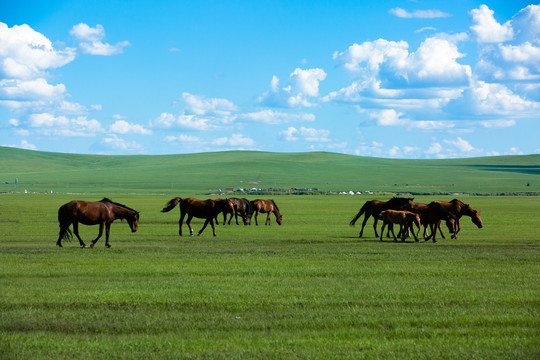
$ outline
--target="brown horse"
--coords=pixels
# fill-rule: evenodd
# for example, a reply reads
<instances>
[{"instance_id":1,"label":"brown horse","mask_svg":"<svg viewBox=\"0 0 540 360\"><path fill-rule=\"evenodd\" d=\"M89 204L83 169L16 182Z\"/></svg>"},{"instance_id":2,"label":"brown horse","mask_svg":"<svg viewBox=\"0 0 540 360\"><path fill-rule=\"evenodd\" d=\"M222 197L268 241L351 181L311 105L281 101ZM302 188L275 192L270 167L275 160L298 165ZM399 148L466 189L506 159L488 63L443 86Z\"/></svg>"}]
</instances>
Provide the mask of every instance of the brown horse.
<instances>
[{"instance_id":1,"label":"brown horse","mask_svg":"<svg viewBox=\"0 0 540 360\"><path fill-rule=\"evenodd\" d=\"M282 217L277 206L273 200L266 200L256 199L251 202L252 204L253 211L255 214L255 222L257 226L258 224L257 218L259 213L267 213L267 218L264 225L270 225L270 213L274 213L278 225L282 225ZM253 213L249 216L251 217Z\"/></svg>"},{"instance_id":2,"label":"brown horse","mask_svg":"<svg viewBox=\"0 0 540 360\"><path fill-rule=\"evenodd\" d=\"M251 215L253 211L252 205L250 201L244 198L240 199L241 198L230 198L229 200L232 202L234 210L234 215L237 225L239 225L238 220L238 215L239 213L243 221L244 225L251 225ZM231 222L233 215L231 215L228 224Z\"/></svg>"},{"instance_id":3,"label":"brown horse","mask_svg":"<svg viewBox=\"0 0 540 360\"><path fill-rule=\"evenodd\" d=\"M401 241L404 242L408 234L410 229L417 243L419 241L415 233L413 227L415 223L420 231L421 225L420 215L407 211L389 210L385 210L380 213L379 217L383 220L383 224L381 230L380 241L382 241L385 226L389 224L389 228L393 235L395 241L397 241L396 235L395 235L392 224L399 224L400 226Z\"/></svg>"},{"instance_id":4,"label":"brown horse","mask_svg":"<svg viewBox=\"0 0 540 360\"><path fill-rule=\"evenodd\" d=\"M465 203L458 199L454 199L449 202L445 201L435 201L443 206L443 207L454 215L456 219L455 221L447 221L447 226L449 230L453 235L450 237L457 239L457 234L460 230L460 218L465 215L471 217L472 222L479 228L483 228L483 225L480 214L480 211L474 210L470 205Z\"/></svg>"},{"instance_id":5,"label":"brown horse","mask_svg":"<svg viewBox=\"0 0 540 360\"><path fill-rule=\"evenodd\" d=\"M369 218L373 215L374 221L373 227L375 232L375 236L379 237L377 230L378 217L381 212L385 210L403 210L406 206L410 206L412 204L413 198L406 198L394 197L387 202L376 200L366 201L354 219L351 220L350 225L353 226L363 213L365 215L360 233L359 232L359 237L362 237L364 228Z\"/></svg>"},{"instance_id":6,"label":"brown horse","mask_svg":"<svg viewBox=\"0 0 540 360\"><path fill-rule=\"evenodd\" d=\"M441 220L451 221L455 221L455 217L452 213L447 210L439 203L435 202L432 202L428 204L418 203L413 203L406 209L420 216L421 223L424 227L424 238L426 242L431 238L433 242L436 242L436 235L437 227L440 227ZM427 238L426 236L426 232L429 226L431 233Z\"/></svg>"},{"instance_id":7,"label":"brown horse","mask_svg":"<svg viewBox=\"0 0 540 360\"><path fill-rule=\"evenodd\" d=\"M79 235L78 226L79 222L85 225L94 225L99 224L99 232L97 238L91 242L92 249L103 233L103 229L106 228L106 241L105 246L110 248L109 240L110 228L113 221L117 219L127 219L132 232L136 232L138 228L139 212L136 211L124 205L113 202L109 198L104 198L99 202L76 201L72 201L65 204L60 207L58 213L58 219L60 227L60 231L57 243L58 247L62 247L61 243L62 239L71 240L72 236L69 226L73 223L73 231L80 243L81 247L85 248L87 247Z\"/></svg>"},{"instance_id":8,"label":"brown horse","mask_svg":"<svg viewBox=\"0 0 540 360\"><path fill-rule=\"evenodd\" d=\"M190 230L190 235L193 235L193 229L191 226L191 221L193 217L206 219L204 225L197 235L201 235L201 234L209 223L211 224L213 231L213 235L216 236L214 221L214 219L219 213L224 212L232 211L232 204L226 199L219 199L215 200L209 199L204 201L192 198L185 198L178 197L171 199L161 211L162 212L168 212L174 208L178 203L179 205L181 215L179 222L179 235L182 236L182 226L186 213L188 216L186 223Z\"/></svg>"}]
</instances>

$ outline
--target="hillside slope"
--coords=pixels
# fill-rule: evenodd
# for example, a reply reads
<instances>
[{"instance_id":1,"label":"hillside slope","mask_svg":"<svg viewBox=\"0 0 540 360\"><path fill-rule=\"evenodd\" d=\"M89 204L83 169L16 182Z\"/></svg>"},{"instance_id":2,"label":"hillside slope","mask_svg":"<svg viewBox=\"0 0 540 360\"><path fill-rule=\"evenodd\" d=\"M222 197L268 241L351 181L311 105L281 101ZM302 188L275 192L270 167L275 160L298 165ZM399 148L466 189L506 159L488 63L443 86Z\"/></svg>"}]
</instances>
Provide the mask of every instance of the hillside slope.
<instances>
[{"instance_id":1,"label":"hillside slope","mask_svg":"<svg viewBox=\"0 0 540 360\"><path fill-rule=\"evenodd\" d=\"M0 192L19 191L39 192L44 191L79 193L147 193L202 194L230 188L263 189L317 188L321 191L371 191L429 193L459 193L486 194L540 192L540 155L510 156L439 160L409 160L362 157L342 154L318 152L304 153L274 153L242 151L173 155L157 155L113 156L52 153L0 147Z\"/></svg>"}]
</instances>

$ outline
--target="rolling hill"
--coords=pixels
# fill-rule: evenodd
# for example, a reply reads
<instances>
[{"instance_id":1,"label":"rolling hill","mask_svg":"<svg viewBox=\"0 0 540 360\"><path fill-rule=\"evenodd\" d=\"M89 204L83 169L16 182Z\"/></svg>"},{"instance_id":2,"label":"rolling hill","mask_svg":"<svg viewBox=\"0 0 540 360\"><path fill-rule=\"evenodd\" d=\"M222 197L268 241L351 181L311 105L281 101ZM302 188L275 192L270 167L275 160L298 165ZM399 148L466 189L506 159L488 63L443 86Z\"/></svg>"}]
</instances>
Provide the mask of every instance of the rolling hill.
<instances>
[{"instance_id":1,"label":"rolling hill","mask_svg":"<svg viewBox=\"0 0 540 360\"><path fill-rule=\"evenodd\" d=\"M540 190L540 155L508 156L437 160L414 160L375 158L323 152L297 153L276 153L241 151L172 155L150 155L118 156L53 153L0 147L0 192L45 192L106 194L111 193L130 193L205 194L232 189L315 189L320 192L362 191L423 194L452 193L485 194L538 194ZM310 191L296 190L305 193Z\"/></svg>"}]
</instances>

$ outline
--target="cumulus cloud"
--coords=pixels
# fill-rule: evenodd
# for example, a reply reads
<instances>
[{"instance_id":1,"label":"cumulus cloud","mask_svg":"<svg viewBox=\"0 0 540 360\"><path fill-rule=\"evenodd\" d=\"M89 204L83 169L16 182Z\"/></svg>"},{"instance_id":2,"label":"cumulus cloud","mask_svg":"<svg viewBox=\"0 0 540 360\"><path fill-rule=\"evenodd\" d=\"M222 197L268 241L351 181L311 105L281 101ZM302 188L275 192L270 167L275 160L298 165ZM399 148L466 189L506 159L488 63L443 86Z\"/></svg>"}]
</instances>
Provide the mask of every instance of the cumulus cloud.
<instances>
[{"instance_id":1,"label":"cumulus cloud","mask_svg":"<svg viewBox=\"0 0 540 360\"><path fill-rule=\"evenodd\" d=\"M114 133L126 134L128 133L135 134L148 135L152 134L152 130L146 129L142 126L138 124L136 124L130 123L124 120L117 120L116 122L112 124L110 130Z\"/></svg>"},{"instance_id":2,"label":"cumulus cloud","mask_svg":"<svg viewBox=\"0 0 540 360\"><path fill-rule=\"evenodd\" d=\"M36 32L29 26L25 24L20 26L16 25L10 28L4 23L0 23L0 75L5 78L26 79L31 79L44 76L44 71L63 66L74 60L76 54L75 49L69 47L61 50L54 48L50 40L40 33Z\"/></svg>"},{"instance_id":3,"label":"cumulus cloud","mask_svg":"<svg viewBox=\"0 0 540 360\"><path fill-rule=\"evenodd\" d=\"M124 48L131 44L127 41L123 41L113 45L102 41L105 37L105 31L102 25L98 24L93 28L84 23L76 24L70 31L70 34L76 39L80 41L79 45L83 53L94 55L100 55L107 56L122 53Z\"/></svg>"},{"instance_id":4,"label":"cumulus cloud","mask_svg":"<svg viewBox=\"0 0 540 360\"><path fill-rule=\"evenodd\" d=\"M242 134L232 134L232 137L223 137L213 140L212 144L220 147L227 146L237 148L253 148L255 144L254 140Z\"/></svg>"},{"instance_id":5,"label":"cumulus cloud","mask_svg":"<svg viewBox=\"0 0 540 360\"><path fill-rule=\"evenodd\" d=\"M423 41L415 52L409 53L408 44L404 41L395 42L381 39L371 42L365 42L361 44L353 44L346 51L334 53L334 60L348 71L362 79L377 79L387 88L446 86L466 86L472 73L470 66L459 64L456 60L464 56L458 50L457 45L449 40L436 37L431 37Z\"/></svg>"},{"instance_id":6,"label":"cumulus cloud","mask_svg":"<svg viewBox=\"0 0 540 360\"><path fill-rule=\"evenodd\" d=\"M130 152L137 151L142 151L143 149L141 145L134 141L128 141L117 136L113 134L104 138L100 141L99 145L95 145L93 148L101 152L107 152L110 150L117 150Z\"/></svg>"},{"instance_id":7,"label":"cumulus cloud","mask_svg":"<svg viewBox=\"0 0 540 360\"><path fill-rule=\"evenodd\" d=\"M398 7L396 8L389 9L389 13L401 18L438 18L447 17L451 16L451 15L442 11L434 9L432 10L417 10L410 12L404 9Z\"/></svg>"},{"instance_id":8,"label":"cumulus cloud","mask_svg":"<svg viewBox=\"0 0 540 360\"><path fill-rule=\"evenodd\" d=\"M480 8L471 10L470 13L473 24L469 27L478 42L485 43L497 43L506 41L512 39L514 33L511 25L509 21L502 25L497 22L494 17L494 11L490 9L487 5L481 5Z\"/></svg>"},{"instance_id":9,"label":"cumulus cloud","mask_svg":"<svg viewBox=\"0 0 540 360\"><path fill-rule=\"evenodd\" d=\"M498 24L493 16L493 11L483 4L479 9L471 11L473 22L471 30L480 44L481 56L477 66L477 73L480 79L492 81L515 80L537 82L540 78L540 5L530 5L521 10L510 20L503 25Z\"/></svg>"},{"instance_id":10,"label":"cumulus cloud","mask_svg":"<svg viewBox=\"0 0 540 360\"><path fill-rule=\"evenodd\" d=\"M328 142L332 141L328 138L330 134L330 130L301 127L299 130L294 127L289 127L288 129L284 130L279 133L285 140L290 141L296 141L301 139L305 141L312 142Z\"/></svg>"},{"instance_id":11,"label":"cumulus cloud","mask_svg":"<svg viewBox=\"0 0 540 360\"><path fill-rule=\"evenodd\" d=\"M174 142L189 143L193 143L202 141L202 139L198 137L190 135L181 134L178 136L174 136L170 135L165 137L164 140L168 142Z\"/></svg>"},{"instance_id":12,"label":"cumulus cloud","mask_svg":"<svg viewBox=\"0 0 540 360\"><path fill-rule=\"evenodd\" d=\"M287 113L279 111L275 111L270 109L266 109L258 111L240 114L239 118L261 123L270 124L279 124L300 121L315 121L315 115L310 113Z\"/></svg>"},{"instance_id":13,"label":"cumulus cloud","mask_svg":"<svg viewBox=\"0 0 540 360\"><path fill-rule=\"evenodd\" d=\"M29 116L29 125L34 128L39 132L45 135L76 136L93 136L104 131L104 130L100 122L94 119L88 119L84 116L74 117L73 118L61 115L59 117L49 113L41 113L37 114L33 114Z\"/></svg>"},{"instance_id":14,"label":"cumulus cloud","mask_svg":"<svg viewBox=\"0 0 540 360\"><path fill-rule=\"evenodd\" d=\"M197 115L208 115L206 114L223 116L230 115L232 111L237 110L237 107L230 101L226 99L214 98L207 98L203 96L191 94L186 92L182 93L182 99L186 105L186 109L189 113Z\"/></svg>"},{"instance_id":15,"label":"cumulus cloud","mask_svg":"<svg viewBox=\"0 0 540 360\"><path fill-rule=\"evenodd\" d=\"M316 105L311 100L319 96L319 85L327 76L326 72L319 68L305 69L296 68L289 76L289 84L281 89L279 87L279 79L274 75L270 83L271 91L263 94L258 100L262 105L281 107L311 107Z\"/></svg>"}]
</instances>

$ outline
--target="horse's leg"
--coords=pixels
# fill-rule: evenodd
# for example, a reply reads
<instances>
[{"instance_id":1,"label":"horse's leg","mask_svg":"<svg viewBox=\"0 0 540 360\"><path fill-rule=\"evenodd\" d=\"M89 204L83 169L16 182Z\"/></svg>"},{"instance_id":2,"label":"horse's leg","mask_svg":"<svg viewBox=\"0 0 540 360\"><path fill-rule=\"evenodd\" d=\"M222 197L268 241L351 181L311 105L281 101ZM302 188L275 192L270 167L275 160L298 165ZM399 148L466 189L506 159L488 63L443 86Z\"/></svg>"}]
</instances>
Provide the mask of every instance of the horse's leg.
<instances>
[{"instance_id":1,"label":"horse's leg","mask_svg":"<svg viewBox=\"0 0 540 360\"><path fill-rule=\"evenodd\" d=\"M81 238L79 234L78 227L78 223L76 220L73 224L73 231L79 241L80 244L82 248L86 248L87 247L83 240Z\"/></svg>"},{"instance_id":2,"label":"horse's leg","mask_svg":"<svg viewBox=\"0 0 540 360\"><path fill-rule=\"evenodd\" d=\"M258 225L258 218L259 210L256 210L255 213L255 220L257 227Z\"/></svg>"},{"instance_id":3,"label":"horse's leg","mask_svg":"<svg viewBox=\"0 0 540 360\"><path fill-rule=\"evenodd\" d=\"M198 236L200 236L210 221L212 221L212 226L214 229L214 222L212 217L206 219L203 226L199 232L198 231ZM215 230L214 231L215 233Z\"/></svg>"},{"instance_id":4,"label":"horse's leg","mask_svg":"<svg viewBox=\"0 0 540 360\"><path fill-rule=\"evenodd\" d=\"M93 240L91 244L91 248L95 247L94 246L100 238L102 236L105 223L100 223L99 226L99 232L97 238Z\"/></svg>"},{"instance_id":5,"label":"horse's leg","mask_svg":"<svg viewBox=\"0 0 540 360\"><path fill-rule=\"evenodd\" d=\"M408 226L405 224L400 224L401 241L404 242L406 238L408 235Z\"/></svg>"},{"instance_id":6,"label":"horse's leg","mask_svg":"<svg viewBox=\"0 0 540 360\"><path fill-rule=\"evenodd\" d=\"M60 247L63 247L61 243L61 241L64 236L64 235L69 229L70 224L69 223L66 227L65 224L60 223L60 230L58 239L56 245Z\"/></svg>"},{"instance_id":7,"label":"horse's leg","mask_svg":"<svg viewBox=\"0 0 540 360\"><path fill-rule=\"evenodd\" d=\"M388 226L390 226L390 229L391 231L395 242L397 242L397 239L393 229L393 225L392 223ZM381 235L382 237L383 233L381 230Z\"/></svg>"},{"instance_id":8,"label":"horse's leg","mask_svg":"<svg viewBox=\"0 0 540 360\"><path fill-rule=\"evenodd\" d=\"M179 221L179 236L182 236L182 227L185 215L185 213L181 213L181 215Z\"/></svg>"},{"instance_id":9,"label":"horse's leg","mask_svg":"<svg viewBox=\"0 0 540 360\"><path fill-rule=\"evenodd\" d=\"M106 229L105 227L106 233L106 241L105 246L108 248L112 247L111 246L109 242L109 236L110 232L111 222L107 222L106 225Z\"/></svg>"},{"instance_id":10,"label":"horse's leg","mask_svg":"<svg viewBox=\"0 0 540 360\"><path fill-rule=\"evenodd\" d=\"M436 228L435 227L436 231L438 229L440 234L443 239L445 239L445 236L442 230L441 224L441 220L440 219L437 223Z\"/></svg>"},{"instance_id":11,"label":"horse's leg","mask_svg":"<svg viewBox=\"0 0 540 360\"><path fill-rule=\"evenodd\" d=\"M194 232L192 227L191 225L191 221L193 217L193 215L189 214L188 213L188 218L186 222L186 224L187 224L190 231L190 236L193 236Z\"/></svg>"},{"instance_id":12,"label":"horse's leg","mask_svg":"<svg viewBox=\"0 0 540 360\"><path fill-rule=\"evenodd\" d=\"M210 223L213 231L213 235L214 237L217 236L215 229L214 222L213 223L212 219L210 219ZM231 217L232 219L232 215L231 213Z\"/></svg>"},{"instance_id":13,"label":"horse's leg","mask_svg":"<svg viewBox=\"0 0 540 360\"><path fill-rule=\"evenodd\" d=\"M375 236L378 237L377 228L378 220L377 216L373 216L374 218L373 229L374 227ZM389 237L388 233L387 236L388 237Z\"/></svg>"},{"instance_id":14,"label":"horse's leg","mask_svg":"<svg viewBox=\"0 0 540 360\"><path fill-rule=\"evenodd\" d=\"M415 240L415 242L418 242L419 241L414 229L414 224L412 221L409 226L410 227L410 231L412 234Z\"/></svg>"},{"instance_id":15,"label":"horse's leg","mask_svg":"<svg viewBox=\"0 0 540 360\"><path fill-rule=\"evenodd\" d=\"M432 240L435 244L436 240L436 235L437 229L436 224L431 224L432 234Z\"/></svg>"},{"instance_id":16,"label":"horse's leg","mask_svg":"<svg viewBox=\"0 0 540 360\"><path fill-rule=\"evenodd\" d=\"M359 235L359 237L362 237L364 228L368 220L368 218L371 216L367 213L366 212L364 219L362 223L362 225ZM375 236L377 237L377 232Z\"/></svg>"},{"instance_id":17,"label":"horse's leg","mask_svg":"<svg viewBox=\"0 0 540 360\"><path fill-rule=\"evenodd\" d=\"M384 229L387 224L386 221L383 221L383 224L381 230L380 241L383 241L383 237Z\"/></svg>"},{"instance_id":18,"label":"horse's leg","mask_svg":"<svg viewBox=\"0 0 540 360\"><path fill-rule=\"evenodd\" d=\"M267 214L267 218L265 222L265 225L271 225L271 221L270 219L271 213L270 210Z\"/></svg>"}]
</instances>

